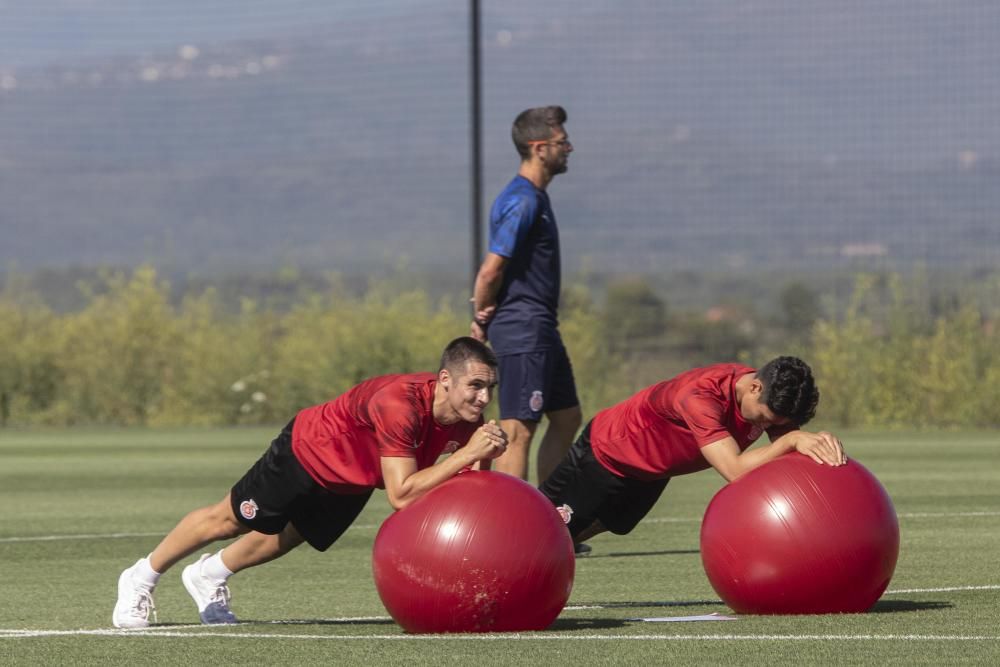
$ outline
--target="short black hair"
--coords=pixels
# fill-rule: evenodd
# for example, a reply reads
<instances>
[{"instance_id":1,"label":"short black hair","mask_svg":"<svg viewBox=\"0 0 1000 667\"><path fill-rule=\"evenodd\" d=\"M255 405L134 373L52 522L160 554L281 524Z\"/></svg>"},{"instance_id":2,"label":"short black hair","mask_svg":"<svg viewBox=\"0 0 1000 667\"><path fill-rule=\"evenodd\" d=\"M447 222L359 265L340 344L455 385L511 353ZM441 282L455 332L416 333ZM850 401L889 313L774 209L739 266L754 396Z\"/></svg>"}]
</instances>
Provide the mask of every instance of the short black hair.
<instances>
[{"instance_id":1,"label":"short black hair","mask_svg":"<svg viewBox=\"0 0 1000 667\"><path fill-rule=\"evenodd\" d=\"M803 426L813 418L819 401L819 394L810 367L801 359L791 356L780 356L770 361L757 371L755 377L760 380L763 386L762 400L775 415L786 418L798 426Z\"/></svg>"},{"instance_id":2,"label":"short black hair","mask_svg":"<svg viewBox=\"0 0 1000 667\"><path fill-rule=\"evenodd\" d=\"M495 353L485 344L469 336L464 336L452 340L445 348L441 358L439 370L447 369L452 373L457 374L465 369L465 364L470 361L476 361L487 365L495 369L499 365Z\"/></svg>"},{"instance_id":3,"label":"short black hair","mask_svg":"<svg viewBox=\"0 0 1000 667\"><path fill-rule=\"evenodd\" d=\"M528 109L520 113L515 120L512 127L512 140L522 160L526 159L531 156L530 141L545 141L551 138L555 128L563 125L567 119L567 113L562 106L553 105Z\"/></svg>"}]
</instances>

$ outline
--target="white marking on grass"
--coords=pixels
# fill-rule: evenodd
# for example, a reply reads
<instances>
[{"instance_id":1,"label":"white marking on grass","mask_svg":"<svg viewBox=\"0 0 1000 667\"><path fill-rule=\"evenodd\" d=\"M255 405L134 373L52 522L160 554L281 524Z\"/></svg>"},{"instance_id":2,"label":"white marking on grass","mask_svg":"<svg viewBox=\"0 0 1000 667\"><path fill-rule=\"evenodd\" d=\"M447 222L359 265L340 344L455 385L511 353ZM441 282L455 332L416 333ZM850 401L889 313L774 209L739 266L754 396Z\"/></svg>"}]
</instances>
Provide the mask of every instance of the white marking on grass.
<instances>
[{"instance_id":1,"label":"white marking on grass","mask_svg":"<svg viewBox=\"0 0 1000 667\"><path fill-rule=\"evenodd\" d=\"M930 588L920 588L908 589L888 590L884 594L899 594L920 593L943 592L971 591L982 590L1000 590L1000 585L978 585L974 586L962 586L952 587Z\"/></svg>"},{"instance_id":2,"label":"white marking on grass","mask_svg":"<svg viewBox=\"0 0 1000 667\"><path fill-rule=\"evenodd\" d=\"M17 537L19 536L0 538L0 543L36 542L47 541L79 540L98 539L115 539L141 537L163 536L165 532L148 532L146 533L119 533L52 535Z\"/></svg>"},{"instance_id":3,"label":"white marking on grass","mask_svg":"<svg viewBox=\"0 0 1000 667\"><path fill-rule=\"evenodd\" d=\"M966 511L964 512L925 512L897 513L897 517L901 519L928 518L949 518L972 517L991 517L1000 516L1000 511ZM659 517L643 519L642 523L688 523L701 522L702 518L686 517Z\"/></svg>"},{"instance_id":4,"label":"white marking on grass","mask_svg":"<svg viewBox=\"0 0 1000 667\"><path fill-rule=\"evenodd\" d=\"M782 635L752 634L658 635L596 634L580 635L545 633L451 634L420 635L398 634L333 635L207 631L201 632L185 632L174 629L162 631L111 629L79 630L0 630L0 638L28 638L72 636L207 638L306 640L361 640L366 641L379 640L456 641L541 640L584 641L589 640L612 641L829 641L999 641L1000 635L979 635L861 634L857 635L835 634Z\"/></svg>"},{"instance_id":5,"label":"white marking on grass","mask_svg":"<svg viewBox=\"0 0 1000 667\"><path fill-rule=\"evenodd\" d=\"M598 610L620 608L638 608L669 607L703 605L716 605L725 604L720 600L693 600L652 602L622 602L605 604L565 606L563 611ZM920 588L886 590L883 595L971 591L994 590L1000 590L1000 584L957 586L948 587Z\"/></svg>"},{"instance_id":6,"label":"white marking on grass","mask_svg":"<svg viewBox=\"0 0 1000 667\"><path fill-rule=\"evenodd\" d=\"M1000 516L1000 511L969 511L967 512L945 513L934 513L930 512L914 513L901 513L897 515L900 518L942 518L965 517L987 517Z\"/></svg>"}]
</instances>

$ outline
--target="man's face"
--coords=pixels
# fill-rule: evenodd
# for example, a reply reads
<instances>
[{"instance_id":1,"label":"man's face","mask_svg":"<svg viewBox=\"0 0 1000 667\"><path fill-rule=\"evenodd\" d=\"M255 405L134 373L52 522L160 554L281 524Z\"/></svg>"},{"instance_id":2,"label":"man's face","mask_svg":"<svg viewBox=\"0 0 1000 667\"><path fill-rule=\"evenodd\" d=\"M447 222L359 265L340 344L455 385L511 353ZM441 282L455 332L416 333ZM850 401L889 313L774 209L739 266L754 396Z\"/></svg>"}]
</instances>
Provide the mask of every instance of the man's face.
<instances>
[{"instance_id":1,"label":"man's face","mask_svg":"<svg viewBox=\"0 0 1000 667\"><path fill-rule=\"evenodd\" d=\"M475 422L480 418L492 398L492 393L497 383L496 370L487 364L475 361L467 361L461 373L444 370L439 374L439 380L447 392L447 402L451 415L468 422Z\"/></svg>"},{"instance_id":2,"label":"man's face","mask_svg":"<svg viewBox=\"0 0 1000 667\"><path fill-rule=\"evenodd\" d=\"M740 412L744 419L764 430L776 425L784 425L789 423L789 418L776 415L766 404L762 399L763 393L763 387L759 380L754 380L750 387L750 391L745 394L740 405Z\"/></svg>"},{"instance_id":3,"label":"man's face","mask_svg":"<svg viewBox=\"0 0 1000 667\"><path fill-rule=\"evenodd\" d=\"M568 170L568 156L573 150L573 146L569 140L568 135L562 126L556 126L553 130L552 135L549 140L542 145L542 159L548 171L553 175L564 173Z\"/></svg>"}]
</instances>

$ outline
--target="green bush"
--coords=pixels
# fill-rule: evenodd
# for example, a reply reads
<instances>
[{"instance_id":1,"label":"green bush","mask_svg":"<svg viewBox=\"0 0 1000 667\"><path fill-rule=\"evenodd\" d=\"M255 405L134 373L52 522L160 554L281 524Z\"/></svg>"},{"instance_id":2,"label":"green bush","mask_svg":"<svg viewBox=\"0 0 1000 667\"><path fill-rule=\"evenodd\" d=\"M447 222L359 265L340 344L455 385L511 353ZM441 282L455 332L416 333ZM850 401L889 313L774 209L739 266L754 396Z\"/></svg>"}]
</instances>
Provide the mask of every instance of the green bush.
<instances>
[{"instance_id":1,"label":"green bush","mask_svg":"<svg viewBox=\"0 0 1000 667\"><path fill-rule=\"evenodd\" d=\"M996 352L1000 339L980 311L970 305L961 306L954 314L926 321L929 316L912 307L912 300L905 292L897 275L889 277L889 302L882 309L871 306L877 280L874 276L859 276L852 300L840 321L821 320L814 326L810 356L822 393L820 410L825 420L845 426L938 427L989 427L998 424L996 377L1000 377L1000 357ZM865 312L883 312L881 319Z\"/></svg>"},{"instance_id":2,"label":"green bush","mask_svg":"<svg viewBox=\"0 0 1000 667\"><path fill-rule=\"evenodd\" d=\"M432 301L426 292L398 279L373 283L358 297L333 278L322 288L297 290L295 303L264 308L256 301L244 298L238 309L223 303L212 289L175 300L168 284L147 266L128 274L110 273L84 289L86 305L76 312L56 314L13 279L0 294L0 424L216 425L282 423L303 407L332 398L368 376L436 369L441 348L452 338L467 334L469 313L453 305L462 299ZM721 361L765 362L765 351L801 354L814 368L821 391L820 418L831 425L875 427L988 427L1000 424L1000 336L994 326L997 286L977 285L967 298L929 299L925 283L905 283L899 276L860 275L843 311L814 321L808 336L801 336L804 314L789 334L788 315L770 328L748 308L717 308L707 312L678 312L666 321L664 303L644 282L616 287L602 307L582 285L569 285L563 294L560 328L571 357L584 414L590 416L649 384L696 365ZM645 315L630 319L625 302L636 304ZM813 296L795 293L794 303L815 301Z\"/></svg>"}]
</instances>

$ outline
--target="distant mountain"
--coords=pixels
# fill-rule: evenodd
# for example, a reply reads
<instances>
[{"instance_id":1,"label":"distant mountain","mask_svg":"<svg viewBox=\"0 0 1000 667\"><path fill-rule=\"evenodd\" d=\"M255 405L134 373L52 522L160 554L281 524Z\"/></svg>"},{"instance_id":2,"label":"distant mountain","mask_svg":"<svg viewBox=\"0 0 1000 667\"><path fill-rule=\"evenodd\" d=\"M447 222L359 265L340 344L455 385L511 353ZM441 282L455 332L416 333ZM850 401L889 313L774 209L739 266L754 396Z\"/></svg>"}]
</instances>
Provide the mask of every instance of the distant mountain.
<instances>
[{"instance_id":1,"label":"distant mountain","mask_svg":"<svg viewBox=\"0 0 1000 667\"><path fill-rule=\"evenodd\" d=\"M779 264L802 267L872 262L997 263L999 246L1000 94L992 79L1000 67L1000 6L985 0L943 3L702 0L696 3L545 4L518 1L484 4L485 207L517 167L508 125L522 107L555 102L567 106L574 145L570 171L551 185L568 265L632 271ZM357 271L406 262L414 267L467 270L469 262L468 34L465 4L395 0L353 5L304 0L282 3L176 0L145 17L123 0L58 1L64 40L39 38L29 59L0 46L0 267L157 263L177 270L298 265ZM0 28L0 45L12 34L26 50L30 8L14 2Z\"/></svg>"}]
</instances>

